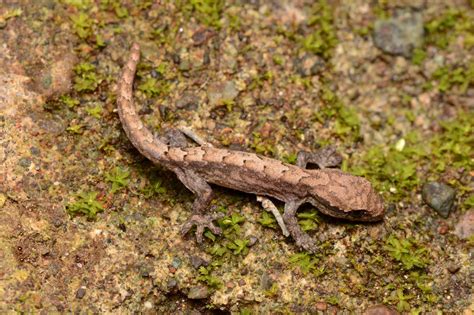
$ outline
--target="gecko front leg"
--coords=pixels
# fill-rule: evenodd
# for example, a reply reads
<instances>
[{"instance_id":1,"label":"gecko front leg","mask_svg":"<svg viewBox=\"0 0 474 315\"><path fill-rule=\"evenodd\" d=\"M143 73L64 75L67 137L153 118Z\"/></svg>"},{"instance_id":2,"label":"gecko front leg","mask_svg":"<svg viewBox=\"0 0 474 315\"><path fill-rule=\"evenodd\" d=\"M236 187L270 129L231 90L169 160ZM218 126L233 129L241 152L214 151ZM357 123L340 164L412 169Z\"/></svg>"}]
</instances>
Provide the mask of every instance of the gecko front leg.
<instances>
[{"instance_id":1,"label":"gecko front leg","mask_svg":"<svg viewBox=\"0 0 474 315\"><path fill-rule=\"evenodd\" d=\"M308 234L303 231L299 225L297 220L296 215L297 210L303 201L294 200L285 203L283 218L290 233L292 237L295 241L297 246L312 253L316 253L317 248L312 238Z\"/></svg>"},{"instance_id":2,"label":"gecko front leg","mask_svg":"<svg viewBox=\"0 0 474 315\"><path fill-rule=\"evenodd\" d=\"M225 215L223 213L205 214L203 213L208 209L213 196L213 191L209 184L202 178L192 171L188 170L177 169L175 172L182 183L197 196L193 203L192 210L193 214L183 226L181 231L184 236L193 226L196 226L196 238L198 243L202 243L204 230L207 228L213 233L217 235L221 234L221 229L214 225L213 221L221 218Z\"/></svg>"},{"instance_id":3,"label":"gecko front leg","mask_svg":"<svg viewBox=\"0 0 474 315\"><path fill-rule=\"evenodd\" d=\"M294 200L285 203L283 219L292 237L295 241L298 247L302 248L312 253L316 253L317 248L312 238L302 230L298 223L296 215L297 210L304 200ZM340 165L342 161L341 155L337 153L335 147L329 146L314 152L300 151L297 156L297 160L296 165L302 168L306 168L308 163L316 164L321 169L331 167L336 167Z\"/></svg>"}]
</instances>

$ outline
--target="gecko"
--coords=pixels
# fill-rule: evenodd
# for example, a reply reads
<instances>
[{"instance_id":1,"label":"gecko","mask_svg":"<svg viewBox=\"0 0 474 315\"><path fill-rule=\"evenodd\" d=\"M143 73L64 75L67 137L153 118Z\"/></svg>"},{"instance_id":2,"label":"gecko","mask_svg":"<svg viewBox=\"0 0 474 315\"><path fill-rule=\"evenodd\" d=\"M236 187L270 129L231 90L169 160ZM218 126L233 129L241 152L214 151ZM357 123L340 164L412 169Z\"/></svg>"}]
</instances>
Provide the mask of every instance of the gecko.
<instances>
[{"instance_id":1,"label":"gecko","mask_svg":"<svg viewBox=\"0 0 474 315\"><path fill-rule=\"evenodd\" d=\"M268 198L273 198L284 202L281 226L286 228L298 247L313 253L317 252L317 247L311 237L300 228L296 216L298 208L305 203L310 203L325 215L352 221L369 222L382 220L385 211L382 199L368 180L330 167L340 162L334 152L316 153L302 151L298 153L295 165L252 153L215 147L203 143L197 146L188 146L183 133L175 129L170 137L157 137L144 125L135 108L133 97L133 86L137 65L140 59L140 47L138 43L133 43L128 60L124 66L117 87L117 104L119 117L123 128L128 138L136 149L149 160L174 172L179 180L195 195L190 218L182 225L181 234L186 235L195 225L197 242L202 244L204 232L206 228L216 235L221 234L221 229L213 222L223 217L223 213L214 213L210 211L213 194L212 184L256 195L259 200L268 202L276 209ZM307 169L309 162L318 165L320 169Z\"/></svg>"}]
</instances>

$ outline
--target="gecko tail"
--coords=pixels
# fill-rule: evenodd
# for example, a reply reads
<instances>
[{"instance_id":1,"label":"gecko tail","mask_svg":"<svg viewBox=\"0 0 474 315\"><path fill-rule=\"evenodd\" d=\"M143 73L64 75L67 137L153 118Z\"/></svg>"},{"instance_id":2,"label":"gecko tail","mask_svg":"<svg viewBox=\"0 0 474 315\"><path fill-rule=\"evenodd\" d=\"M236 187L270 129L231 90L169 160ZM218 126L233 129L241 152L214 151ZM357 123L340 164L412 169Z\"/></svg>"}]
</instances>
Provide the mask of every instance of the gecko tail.
<instances>
[{"instance_id":1,"label":"gecko tail","mask_svg":"<svg viewBox=\"0 0 474 315\"><path fill-rule=\"evenodd\" d=\"M153 136L152 132L143 124L136 110L133 99L133 86L137 65L140 59L140 47L138 43L133 43L130 52L130 56L123 69L118 86L117 102L119 115L123 128L129 139L137 150L146 157L152 161L157 163L161 163L165 161L165 155L168 150L168 146L157 138Z\"/></svg>"}]
</instances>

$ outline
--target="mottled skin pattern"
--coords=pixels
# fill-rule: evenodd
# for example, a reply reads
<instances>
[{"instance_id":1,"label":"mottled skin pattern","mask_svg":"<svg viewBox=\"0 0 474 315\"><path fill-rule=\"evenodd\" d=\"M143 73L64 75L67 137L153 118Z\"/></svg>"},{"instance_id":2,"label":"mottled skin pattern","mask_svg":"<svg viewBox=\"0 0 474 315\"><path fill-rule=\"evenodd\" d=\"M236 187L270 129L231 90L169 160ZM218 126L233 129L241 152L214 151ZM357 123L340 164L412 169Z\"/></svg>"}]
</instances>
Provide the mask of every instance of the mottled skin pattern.
<instances>
[{"instance_id":1,"label":"mottled skin pattern","mask_svg":"<svg viewBox=\"0 0 474 315\"><path fill-rule=\"evenodd\" d=\"M188 232L191 227L197 225L196 235L198 242L202 242L202 234L207 226L216 235L222 231L212 223L222 215L205 214L213 195L210 183L252 194L272 197L285 202L283 219L291 235L298 246L314 253L316 248L311 238L300 229L296 217L296 211L301 204L308 202L312 204L325 214L333 217L358 221L375 221L383 219L384 207L381 198L366 179L348 174L338 170L323 167L337 164L338 157L330 152L324 154L300 152L296 166L284 163L280 161L245 152L214 148L210 146L186 147L186 143L176 146L176 140L172 146L162 139L158 139L144 126L135 109L133 101L133 84L136 67L140 57L140 50L138 44L133 44L130 57L124 68L118 88L118 111L124 129L131 142L142 154L153 162L162 165L174 172L187 188L197 196L193 205L193 214L190 219L183 227L182 233ZM308 162L317 164L324 169L305 169Z\"/></svg>"}]
</instances>

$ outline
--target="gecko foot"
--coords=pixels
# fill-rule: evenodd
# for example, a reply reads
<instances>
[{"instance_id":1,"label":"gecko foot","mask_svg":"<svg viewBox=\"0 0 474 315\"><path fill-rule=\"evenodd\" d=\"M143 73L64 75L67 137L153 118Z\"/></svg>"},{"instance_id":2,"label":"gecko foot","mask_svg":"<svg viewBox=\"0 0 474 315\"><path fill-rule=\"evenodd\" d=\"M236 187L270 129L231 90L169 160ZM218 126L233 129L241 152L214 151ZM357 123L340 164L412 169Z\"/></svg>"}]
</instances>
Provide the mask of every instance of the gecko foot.
<instances>
[{"instance_id":1,"label":"gecko foot","mask_svg":"<svg viewBox=\"0 0 474 315\"><path fill-rule=\"evenodd\" d=\"M225 216L223 213L216 213L212 214L204 215L196 214L192 215L190 219L184 224L181 230L182 235L187 234L192 227L196 225L196 231L195 233L197 242L202 244L203 239L203 235L205 228L208 228L213 234L220 235L223 231L212 222Z\"/></svg>"},{"instance_id":2,"label":"gecko foot","mask_svg":"<svg viewBox=\"0 0 474 315\"><path fill-rule=\"evenodd\" d=\"M329 168L340 167L342 160L342 156L336 151L336 147L332 146L327 146L327 147L320 149L315 152L300 151L297 156L297 165L305 169L308 163L316 164L320 169Z\"/></svg>"},{"instance_id":3,"label":"gecko foot","mask_svg":"<svg viewBox=\"0 0 474 315\"><path fill-rule=\"evenodd\" d=\"M317 247L313 240L308 234L304 233L303 234L296 236L292 235L298 247L307 251L313 254L317 252Z\"/></svg>"}]
</instances>

